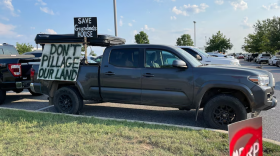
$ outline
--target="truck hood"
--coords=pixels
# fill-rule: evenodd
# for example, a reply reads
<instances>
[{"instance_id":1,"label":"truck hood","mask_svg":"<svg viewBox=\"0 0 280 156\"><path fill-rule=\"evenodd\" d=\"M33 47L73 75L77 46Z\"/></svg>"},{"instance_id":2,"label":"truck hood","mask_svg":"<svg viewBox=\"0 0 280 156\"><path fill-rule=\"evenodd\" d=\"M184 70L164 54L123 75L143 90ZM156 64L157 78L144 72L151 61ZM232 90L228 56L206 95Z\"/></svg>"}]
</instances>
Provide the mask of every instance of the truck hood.
<instances>
[{"instance_id":1,"label":"truck hood","mask_svg":"<svg viewBox=\"0 0 280 156\"><path fill-rule=\"evenodd\" d=\"M209 65L205 66L202 66L198 67L197 66L198 70L203 70L200 72L212 73L210 74L225 75L239 76L246 77L251 76L268 75L270 79L270 86L275 86L274 78L273 77L272 73L269 72L265 70L256 68L251 68L239 66L223 65Z\"/></svg>"}]
</instances>

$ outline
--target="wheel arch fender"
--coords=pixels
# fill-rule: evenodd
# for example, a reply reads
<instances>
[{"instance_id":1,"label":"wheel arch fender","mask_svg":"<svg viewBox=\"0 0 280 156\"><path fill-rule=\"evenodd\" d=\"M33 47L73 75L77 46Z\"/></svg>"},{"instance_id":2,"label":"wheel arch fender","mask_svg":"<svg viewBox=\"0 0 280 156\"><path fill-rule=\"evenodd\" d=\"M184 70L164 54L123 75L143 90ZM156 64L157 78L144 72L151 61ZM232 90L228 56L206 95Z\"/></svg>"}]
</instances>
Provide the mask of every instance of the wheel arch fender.
<instances>
[{"instance_id":1,"label":"wheel arch fender","mask_svg":"<svg viewBox=\"0 0 280 156\"><path fill-rule=\"evenodd\" d=\"M213 88L217 88L234 89L240 91L245 95L249 103L250 107L253 105L254 101L254 97L252 91L245 85L241 83L236 82L222 81L209 81L200 86L198 90L194 99L194 103L196 106L196 118L197 120L198 112L198 111L200 107L202 100L203 97L208 90Z\"/></svg>"}]
</instances>

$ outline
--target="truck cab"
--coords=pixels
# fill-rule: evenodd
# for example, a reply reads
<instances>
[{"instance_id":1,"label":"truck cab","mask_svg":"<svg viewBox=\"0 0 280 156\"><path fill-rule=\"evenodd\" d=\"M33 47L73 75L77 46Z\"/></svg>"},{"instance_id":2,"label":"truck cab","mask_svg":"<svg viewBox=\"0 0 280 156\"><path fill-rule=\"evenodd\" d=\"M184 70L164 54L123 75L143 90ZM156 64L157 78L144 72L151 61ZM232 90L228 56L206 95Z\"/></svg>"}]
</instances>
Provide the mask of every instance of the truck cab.
<instances>
[{"instance_id":1,"label":"truck cab","mask_svg":"<svg viewBox=\"0 0 280 156\"><path fill-rule=\"evenodd\" d=\"M0 56L3 55L19 55L19 54L15 47L12 45L5 43L1 44L0 45Z\"/></svg>"}]
</instances>

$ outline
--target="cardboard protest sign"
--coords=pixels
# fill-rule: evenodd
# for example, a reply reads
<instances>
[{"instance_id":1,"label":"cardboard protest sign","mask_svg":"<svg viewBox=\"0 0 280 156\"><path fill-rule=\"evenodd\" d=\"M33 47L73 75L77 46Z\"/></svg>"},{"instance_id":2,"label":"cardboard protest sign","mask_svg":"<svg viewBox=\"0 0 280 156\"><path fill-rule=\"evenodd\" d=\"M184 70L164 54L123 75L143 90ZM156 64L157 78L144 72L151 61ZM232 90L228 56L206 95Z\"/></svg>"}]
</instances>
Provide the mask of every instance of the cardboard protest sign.
<instances>
[{"instance_id":1,"label":"cardboard protest sign","mask_svg":"<svg viewBox=\"0 0 280 156\"><path fill-rule=\"evenodd\" d=\"M80 37L97 38L97 17L76 17L78 18L74 18L74 32L76 37L80 38Z\"/></svg>"},{"instance_id":2,"label":"cardboard protest sign","mask_svg":"<svg viewBox=\"0 0 280 156\"><path fill-rule=\"evenodd\" d=\"M262 118L260 117L256 117L258 118L254 118L234 123L228 126L229 133L230 149L230 156L261 156L263 155L262 136Z\"/></svg>"},{"instance_id":3,"label":"cardboard protest sign","mask_svg":"<svg viewBox=\"0 0 280 156\"><path fill-rule=\"evenodd\" d=\"M39 70L37 75L37 79L51 80L70 81L75 81L77 77L78 72L80 63L80 59L81 51L82 44L46 44L44 48L40 63Z\"/></svg>"}]
</instances>

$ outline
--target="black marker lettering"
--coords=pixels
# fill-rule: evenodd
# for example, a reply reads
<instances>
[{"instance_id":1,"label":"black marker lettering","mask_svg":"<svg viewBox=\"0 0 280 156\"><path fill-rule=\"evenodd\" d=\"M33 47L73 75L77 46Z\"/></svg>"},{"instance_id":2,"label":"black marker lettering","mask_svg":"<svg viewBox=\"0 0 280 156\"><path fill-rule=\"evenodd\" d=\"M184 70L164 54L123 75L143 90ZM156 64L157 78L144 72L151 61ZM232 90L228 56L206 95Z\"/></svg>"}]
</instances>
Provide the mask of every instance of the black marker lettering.
<instances>
[{"instance_id":1,"label":"black marker lettering","mask_svg":"<svg viewBox=\"0 0 280 156\"><path fill-rule=\"evenodd\" d=\"M41 66L42 68L44 64L44 62L48 60L48 56L47 55L43 55L42 59L43 57L42 61Z\"/></svg>"},{"instance_id":2,"label":"black marker lettering","mask_svg":"<svg viewBox=\"0 0 280 156\"><path fill-rule=\"evenodd\" d=\"M57 48L55 44L51 44L50 56L51 55L52 55L56 53L57 52ZM54 52L53 50L54 47Z\"/></svg>"}]
</instances>

